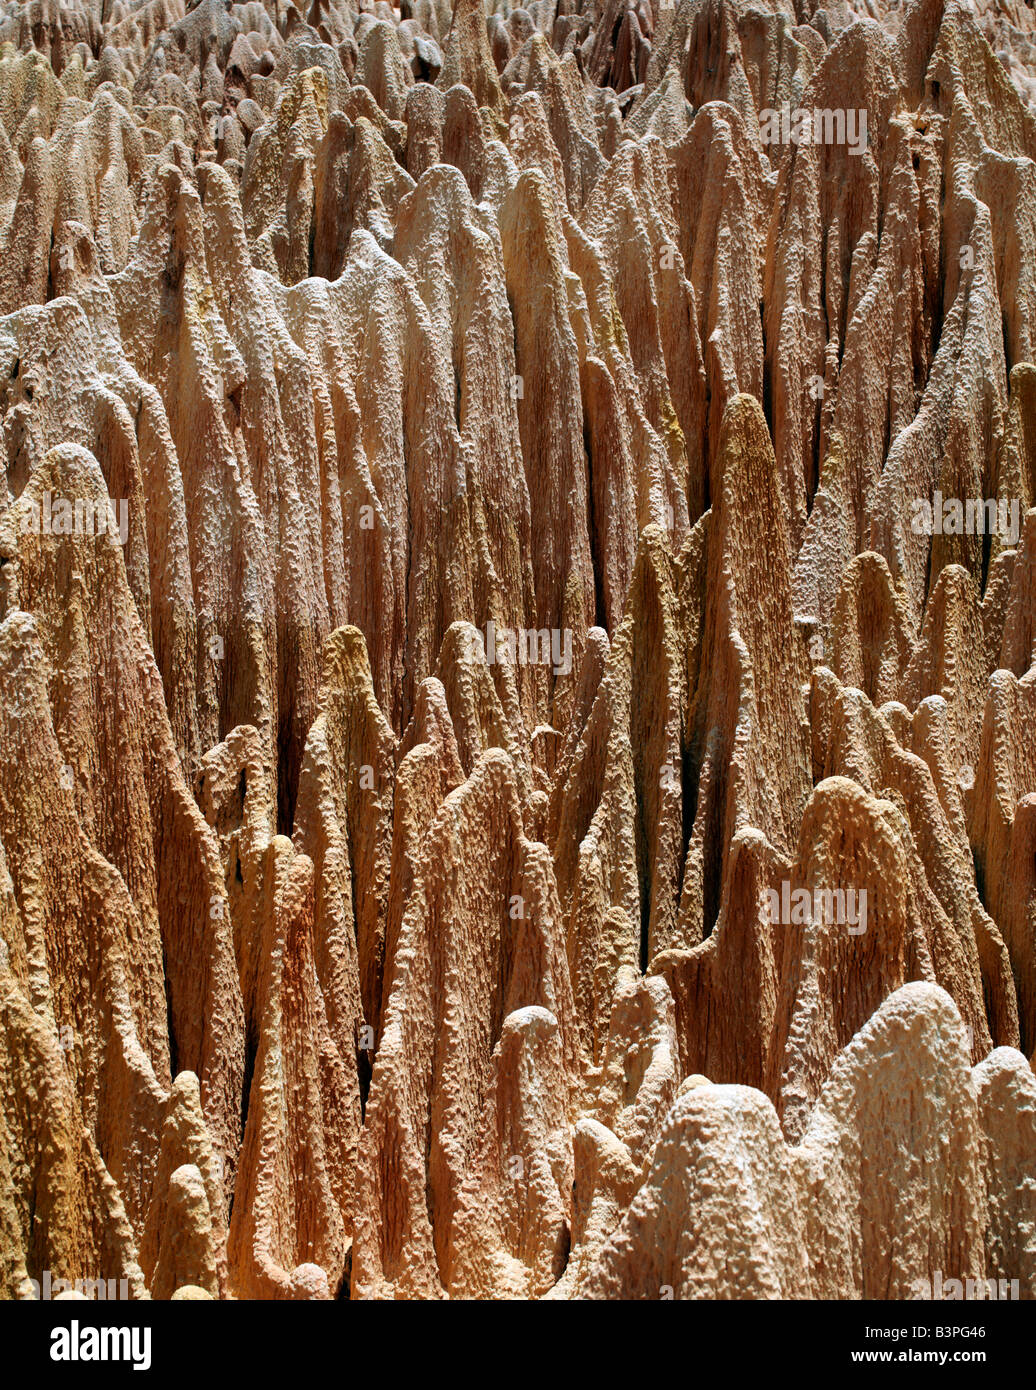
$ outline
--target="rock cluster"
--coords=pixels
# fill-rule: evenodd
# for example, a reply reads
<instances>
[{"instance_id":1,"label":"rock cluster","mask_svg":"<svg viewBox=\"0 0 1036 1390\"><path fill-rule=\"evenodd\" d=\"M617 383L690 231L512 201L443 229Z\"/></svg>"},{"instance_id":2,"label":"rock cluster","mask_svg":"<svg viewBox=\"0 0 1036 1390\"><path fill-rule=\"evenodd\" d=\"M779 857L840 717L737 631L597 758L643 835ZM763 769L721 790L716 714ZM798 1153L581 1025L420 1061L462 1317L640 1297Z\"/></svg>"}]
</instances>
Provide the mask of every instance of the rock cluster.
<instances>
[{"instance_id":1,"label":"rock cluster","mask_svg":"<svg viewBox=\"0 0 1036 1390\"><path fill-rule=\"evenodd\" d=\"M913 1298L939 1280L986 1280L1036 1298L1036 20L1021 0L530 0L195 0L29 0L0 14L0 1297L35 1298L42 1280L121 1280L131 1298Z\"/></svg>"}]
</instances>

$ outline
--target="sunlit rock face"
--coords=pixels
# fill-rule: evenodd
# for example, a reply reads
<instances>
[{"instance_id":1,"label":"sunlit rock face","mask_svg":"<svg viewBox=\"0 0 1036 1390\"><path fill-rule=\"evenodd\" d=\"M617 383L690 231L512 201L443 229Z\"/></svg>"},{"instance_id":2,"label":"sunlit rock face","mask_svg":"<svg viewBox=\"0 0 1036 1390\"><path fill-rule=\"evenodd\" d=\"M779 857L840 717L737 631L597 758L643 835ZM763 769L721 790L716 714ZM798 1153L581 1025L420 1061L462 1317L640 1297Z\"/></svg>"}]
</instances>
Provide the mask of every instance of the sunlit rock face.
<instances>
[{"instance_id":1,"label":"sunlit rock face","mask_svg":"<svg viewBox=\"0 0 1036 1390\"><path fill-rule=\"evenodd\" d=\"M1036 23L1021 0L836 0L554 0L361 1L32 0L0 18L0 1297L46 1297L104 1279L133 1299L915 1298L948 1281L985 1281L1036 1298Z\"/></svg>"}]
</instances>

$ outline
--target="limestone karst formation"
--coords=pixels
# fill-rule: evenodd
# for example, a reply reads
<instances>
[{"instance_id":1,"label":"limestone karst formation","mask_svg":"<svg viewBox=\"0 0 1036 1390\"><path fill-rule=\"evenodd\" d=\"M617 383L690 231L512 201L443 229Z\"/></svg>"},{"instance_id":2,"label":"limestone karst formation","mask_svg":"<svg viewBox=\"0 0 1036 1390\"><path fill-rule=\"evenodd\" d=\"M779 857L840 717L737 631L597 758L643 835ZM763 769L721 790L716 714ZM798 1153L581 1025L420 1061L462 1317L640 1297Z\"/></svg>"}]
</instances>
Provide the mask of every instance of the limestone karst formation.
<instances>
[{"instance_id":1,"label":"limestone karst formation","mask_svg":"<svg viewBox=\"0 0 1036 1390\"><path fill-rule=\"evenodd\" d=\"M32 0L0 11L0 1297L114 1279L132 1299L912 1299L939 1280L971 1280L1036 1298L1036 9L1016 0L425 0Z\"/></svg>"}]
</instances>

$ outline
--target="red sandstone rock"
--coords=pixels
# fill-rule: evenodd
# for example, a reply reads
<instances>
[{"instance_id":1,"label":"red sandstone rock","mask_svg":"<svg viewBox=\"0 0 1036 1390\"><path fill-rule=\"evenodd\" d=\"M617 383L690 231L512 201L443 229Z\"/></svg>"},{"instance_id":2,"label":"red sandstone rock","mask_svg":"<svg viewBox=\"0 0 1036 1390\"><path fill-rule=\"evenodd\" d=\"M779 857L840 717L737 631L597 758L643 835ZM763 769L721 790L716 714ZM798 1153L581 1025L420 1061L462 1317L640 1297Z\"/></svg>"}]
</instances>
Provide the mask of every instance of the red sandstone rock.
<instances>
[{"instance_id":1,"label":"red sandstone rock","mask_svg":"<svg viewBox=\"0 0 1036 1390\"><path fill-rule=\"evenodd\" d=\"M784 0L613 0L548 7L419 0L406 7L156 0L114 8L33 0L0 18L0 1297L29 1298L39 1277L126 1279L132 1298L914 1298L932 1277L1007 1280L1036 1298L1036 362L1036 24L1018 0L790 7ZM772 143L768 114L788 106L863 118L839 136Z\"/></svg>"}]
</instances>

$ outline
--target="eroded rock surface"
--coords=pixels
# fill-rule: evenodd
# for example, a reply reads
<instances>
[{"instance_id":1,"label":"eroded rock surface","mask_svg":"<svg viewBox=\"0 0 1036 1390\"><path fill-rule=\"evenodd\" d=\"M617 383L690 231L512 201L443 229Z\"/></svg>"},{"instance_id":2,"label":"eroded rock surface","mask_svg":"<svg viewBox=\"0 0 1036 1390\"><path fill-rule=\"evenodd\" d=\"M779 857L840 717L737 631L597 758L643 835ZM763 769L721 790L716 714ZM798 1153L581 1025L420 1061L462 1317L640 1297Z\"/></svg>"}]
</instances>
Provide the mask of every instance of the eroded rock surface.
<instances>
[{"instance_id":1,"label":"eroded rock surface","mask_svg":"<svg viewBox=\"0 0 1036 1390\"><path fill-rule=\"evenodd\" d=\"M1036 21L1019 1L570 0L563 3L214 0L30 0L0 15L0 1296L32 1299L42 1279L122 1281L133 1299L911 1298L940 1278L1036 1290Z\"/></svg>"}]
</instances>

